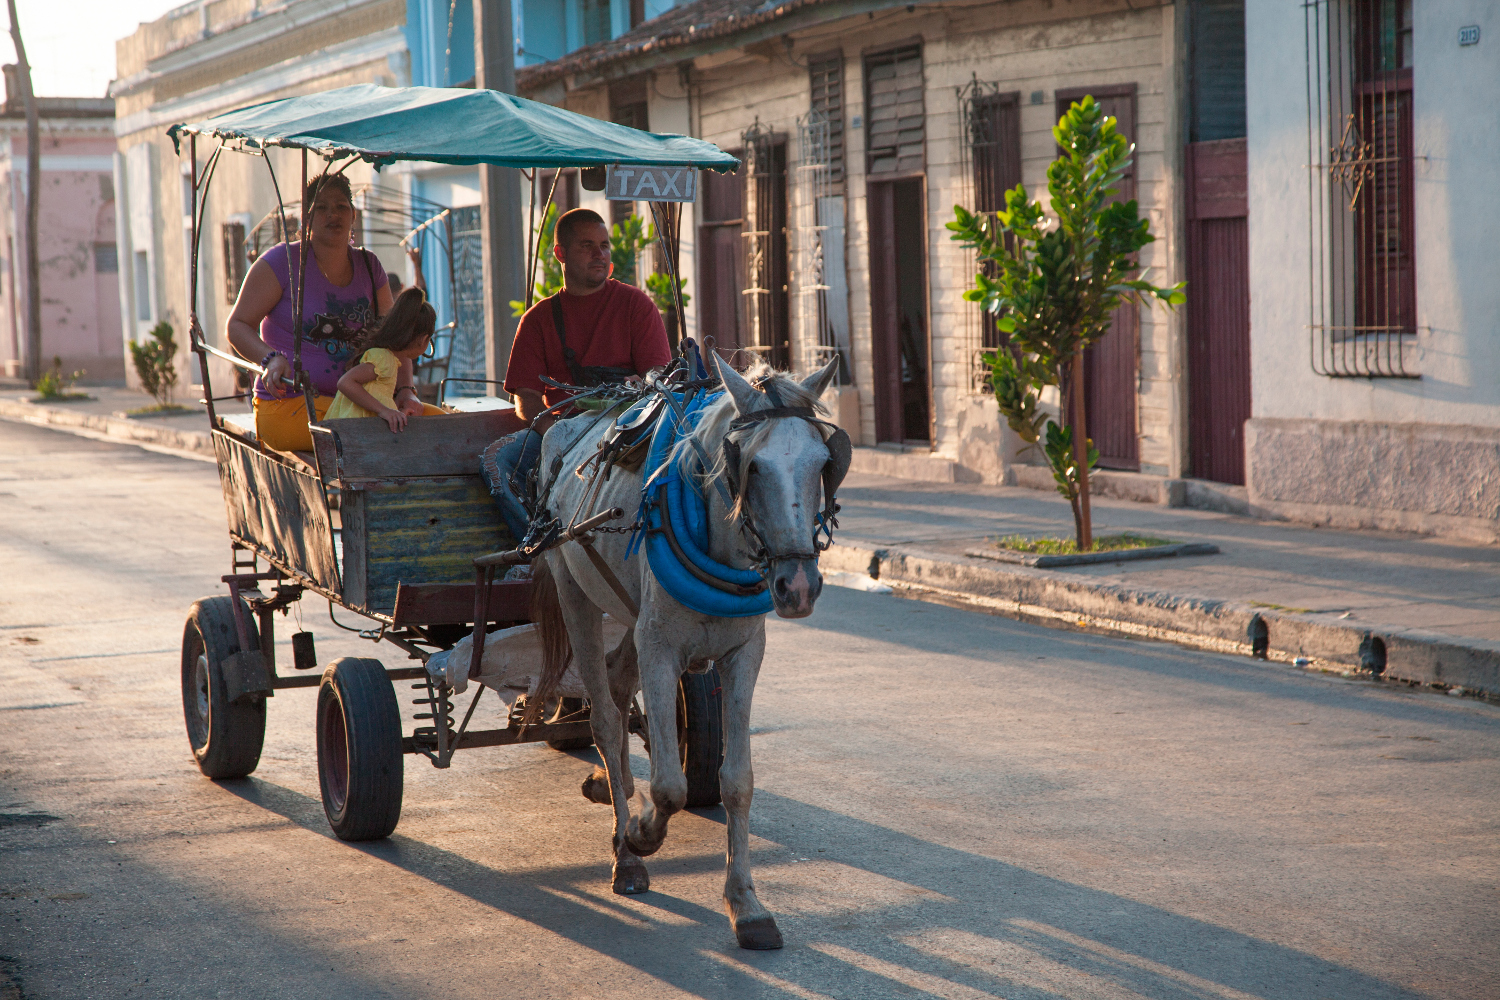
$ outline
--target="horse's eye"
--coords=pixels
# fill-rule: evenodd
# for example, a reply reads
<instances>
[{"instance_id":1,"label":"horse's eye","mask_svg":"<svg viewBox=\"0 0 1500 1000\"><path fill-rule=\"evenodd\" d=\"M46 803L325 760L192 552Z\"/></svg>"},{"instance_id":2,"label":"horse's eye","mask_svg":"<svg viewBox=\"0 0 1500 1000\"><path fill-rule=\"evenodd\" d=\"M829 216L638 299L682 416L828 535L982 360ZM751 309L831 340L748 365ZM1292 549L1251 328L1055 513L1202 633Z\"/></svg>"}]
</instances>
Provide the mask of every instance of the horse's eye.
<instances>
[{"instance_id":1,"label":"horse's eye","mask_svg":"<svg viewBox=\"0 0 1500 1000\"><path fill-rule=\"evenodd\" d=\"M757 464L753 461L748 465L747 475L753 475L757 474L758 470Z\"/></svg>"}]
</instances>

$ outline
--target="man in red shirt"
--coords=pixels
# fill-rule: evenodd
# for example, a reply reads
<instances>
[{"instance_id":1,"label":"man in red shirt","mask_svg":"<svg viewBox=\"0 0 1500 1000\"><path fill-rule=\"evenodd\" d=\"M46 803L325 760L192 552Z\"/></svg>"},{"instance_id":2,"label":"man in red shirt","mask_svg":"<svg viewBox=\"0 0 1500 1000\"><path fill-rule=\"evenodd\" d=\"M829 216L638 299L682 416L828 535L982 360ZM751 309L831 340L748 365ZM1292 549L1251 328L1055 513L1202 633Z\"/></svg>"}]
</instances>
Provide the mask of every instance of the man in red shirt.
<instances>
[{"instance_id":1,"label":"man in red shirt","mask_svg":"<svg viewBox=\"0 0 1500 1000\"><path fill-rule=\"evenodd\" d=\"M535 304L521 319L511 350L504 387L515 399L518 415L530 422L545 409L568 398L572 393L541 382L542 376L570 385L591 385L635 377L672 360L661 314L645 292L611 278L610 231L596 211L580 208L564 213L556 222L553 252L563 268L564 290ZM499 441L487 451L484 469L501 512L518 543L525 535L530 518L520 498L524 481L539 456L541 435L523 431ZM543 433L556 417L550 413L535 425Z\"/></svg>"}]
</instances>

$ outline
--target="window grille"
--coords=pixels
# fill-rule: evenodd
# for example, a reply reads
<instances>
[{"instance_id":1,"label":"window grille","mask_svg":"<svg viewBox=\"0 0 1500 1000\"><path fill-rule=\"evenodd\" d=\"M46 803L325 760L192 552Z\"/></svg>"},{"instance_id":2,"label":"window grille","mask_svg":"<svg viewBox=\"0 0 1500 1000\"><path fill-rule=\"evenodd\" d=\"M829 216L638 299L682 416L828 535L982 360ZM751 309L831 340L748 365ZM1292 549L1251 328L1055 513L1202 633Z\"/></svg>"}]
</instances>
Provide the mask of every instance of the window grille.
<instances>
[{"instance_id":1,"label":"window grille","mask_svg":"<svg viewBox=\"0 0 1500 1000\"><path fill-rule=\"evenodd\" d=\"M830 186L842 185L844 178L844 62L842 53L833 53L826 55L809 57L809 68L812 111L822 116L827 124L827 159Z\"/></svg>"},{"instance_id":2,"label":"window grille","mask_svg":"<svg viewBox=\"0 0 1500 1000\"><path fill-rule=\"evenodd\" d=\"M817 371L839 352L834 332L829 322L828 299L830 288L825 270L824 240L829 228L823 214L832 210L828 204L833 188L832 173L831 123L816 106L797 120L799 161L794 172L795 205L793 259L795 313L801 349L801 369L805 372Z\"/></svg>"},{"instance_id":3,"label":"window grille","mask_svg":"<svg viewBox=\"0 0 1500 1000\"><path fill-rule=\"evenodd\" d=\"M925 169L925 123L922 52L920 45L906 45L865 57L866 101L867 171L872 177L920 174Z\"/></svg>"},{"instance_id":4,"label":"window grille","mask_svg":"<svg viewBox=\"0 0 1500 1000\"><path fill-rule=\"evenodd\" d=\"M238 222L232 222L221 225L222 248L224 264L226 304L234 304L244 280L247 265L245 224Z\"/></svg>"},{"instance_id":5,"label":"window grille","mask_svg":"<svg viewBox=\"0 0 1500 1000\"><path fill-rule=\"evenodd\" d=\"M744 209L742 236L744 240L746 286L742 292L746 319L743 329L746 340L741 349L755 352L775 368L784 368L788 365L786 274L785 143L758 120L743 133Z\"/></svg>"},{"instance_id":6,"label":"window grille","mask_svg":"<svg viewBox=\"0 0 1500 1000\"><path fill-rule=\"evenodd\" d=\"M1311 0L1304 4L1307 63L1309 171L1309 256L1311 363L1317 373L1330 377L1415 378L1416 324L1412 102L1412 0Z\"/></svg>"},{"instance_id":7,"label":"window grille","mask_svg":"<svg viewBox=\"0 0 1500 1000\"><path fill-rule=\"evenodd\" d=\"M993 217L1004 208L1005 192L1021 183L1020 157L1019 92L1001 93L996 83L979 81L976 75L969 83L957 89L960 130L960 202L972 211ZM990 391L984 355L1006 345L1006 337L998 328L995 316L981 309L976 303L965 303L965 350L968 392L986 396ZM971 262L972 274L982 267L976 259ZM993 265L985 265L986 274Z\"/></svg>"}]
</instances>

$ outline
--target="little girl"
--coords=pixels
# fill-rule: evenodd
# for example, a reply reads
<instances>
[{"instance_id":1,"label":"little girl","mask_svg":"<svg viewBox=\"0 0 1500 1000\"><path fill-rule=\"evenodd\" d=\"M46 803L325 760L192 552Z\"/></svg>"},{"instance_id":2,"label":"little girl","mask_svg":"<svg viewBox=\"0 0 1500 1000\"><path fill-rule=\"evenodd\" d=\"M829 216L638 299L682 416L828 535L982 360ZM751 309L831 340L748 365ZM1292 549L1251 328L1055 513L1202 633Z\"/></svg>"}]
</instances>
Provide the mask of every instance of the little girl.
<instances>
[{"instance_id":1,"label":"little girl","mask_svg":"<svg viewBox=\"0 0 1500 1000\"><path fill-rule=\"evenodd\" d=\"M379 417L385 420L392 431L403 430L408 419L407 414L398 408L394 398L401 361L414 361L425 353L435 331L435 312L421 289L413 287L405 290L397 297L389 313L374 332L363 339L347 370L337 382L338 392L323 418ZM443 413L439 408L424 404L423 411L427 415Z\"/></svg>"}]
</instances>

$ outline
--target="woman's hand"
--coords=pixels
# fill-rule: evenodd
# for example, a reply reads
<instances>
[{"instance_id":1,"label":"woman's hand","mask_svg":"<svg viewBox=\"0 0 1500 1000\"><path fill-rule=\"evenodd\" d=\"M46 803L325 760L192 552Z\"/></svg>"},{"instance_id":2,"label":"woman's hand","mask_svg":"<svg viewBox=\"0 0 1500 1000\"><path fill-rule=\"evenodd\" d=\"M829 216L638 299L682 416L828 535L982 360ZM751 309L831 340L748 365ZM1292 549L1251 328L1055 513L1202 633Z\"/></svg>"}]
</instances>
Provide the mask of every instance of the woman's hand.
<instances>
[{"instance_id":1,"label":"woman's hand","mask_svg":"<svg viewBox=\"0 0 1500 1000\"><path fill-rule=\"evenodd\" d=\"M397 408L409 416L421 416L424 412L424 408L414 389L410 386L400 386L396 391Z\"/></svg>"},{"instance_id":2,"label":"woman's hand","mask_svg":"<svg viewBox=\"0 0 1500 1000\"><path fill-rule=\"evenodd\" d=\"M405 428L408 418L407 414L398 409L383 408L376 414L385 420L392 432L400 432Z\"/></svg>"},{"instance_id":3,"label":"woman's hand","mask_svg":"<svg viewBox=\"0 0 1500 1000\"><path fill-rule=\"evenodd\" d=\"M265 367L266 375L262 381L265 388L278 398L286 396L291 390L281 379L292 379L293 371L291 363L285 356L277 353Z\"/></svg>"}]
</instances>

